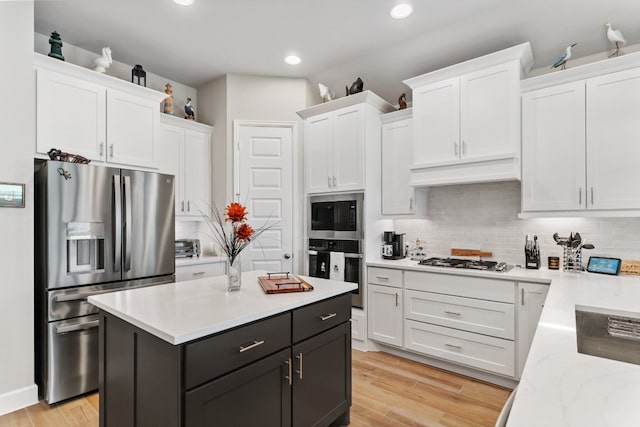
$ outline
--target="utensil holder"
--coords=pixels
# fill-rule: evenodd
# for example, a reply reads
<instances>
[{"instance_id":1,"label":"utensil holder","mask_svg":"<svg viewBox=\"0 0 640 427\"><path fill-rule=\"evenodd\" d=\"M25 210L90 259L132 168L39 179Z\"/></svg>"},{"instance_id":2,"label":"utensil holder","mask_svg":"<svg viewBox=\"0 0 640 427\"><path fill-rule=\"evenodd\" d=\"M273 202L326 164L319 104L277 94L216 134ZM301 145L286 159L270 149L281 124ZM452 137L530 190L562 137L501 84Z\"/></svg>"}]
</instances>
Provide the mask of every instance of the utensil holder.
<instances>
[{"instance_id":1,"label":"utensil holder","mask_svg":"<svg viewBox=\"0 0 640 427\"><path fill-rule=\"evenodd\" d=\"M564 245L563 258L563 270L570 272L580 272L583 270L582 265L582 255L581 248L572 248Z\"/></svg>"}]
</instances>

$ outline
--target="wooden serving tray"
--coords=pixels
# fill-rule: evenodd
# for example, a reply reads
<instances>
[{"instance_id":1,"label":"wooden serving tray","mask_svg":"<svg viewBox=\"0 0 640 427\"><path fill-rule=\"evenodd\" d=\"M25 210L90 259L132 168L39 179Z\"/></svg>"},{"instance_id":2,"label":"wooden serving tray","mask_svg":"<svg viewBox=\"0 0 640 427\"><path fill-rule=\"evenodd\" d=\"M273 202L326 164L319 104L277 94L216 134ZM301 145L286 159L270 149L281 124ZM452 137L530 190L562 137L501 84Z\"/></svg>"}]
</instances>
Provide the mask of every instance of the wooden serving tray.
<instances>
[{"instance_id":1,"label":"wooden serving tray","mask_svg":"<svg viewBox=\"0 0 640 427\"><path fill-rule=\"evenodd\" d=\"M267 273L267 276L262 276L258 277L258 280L265 293L269 294L299 292L306 292L314 290L313 286L300 278L289 274L288 272L279 272L277 273Z\"/></svg>"},{"instance_id":2,"label":"wooden serving tray","mask_svg":"<svg viewBox=\"0 0 640 427\"><path fill-rule=\"evenodd\" d=\"M474 256L487 257L491 257L493 256L492 252L470 249L452 248L451 251L451 255L454 256Z\"/></svg>"}]
</instances>

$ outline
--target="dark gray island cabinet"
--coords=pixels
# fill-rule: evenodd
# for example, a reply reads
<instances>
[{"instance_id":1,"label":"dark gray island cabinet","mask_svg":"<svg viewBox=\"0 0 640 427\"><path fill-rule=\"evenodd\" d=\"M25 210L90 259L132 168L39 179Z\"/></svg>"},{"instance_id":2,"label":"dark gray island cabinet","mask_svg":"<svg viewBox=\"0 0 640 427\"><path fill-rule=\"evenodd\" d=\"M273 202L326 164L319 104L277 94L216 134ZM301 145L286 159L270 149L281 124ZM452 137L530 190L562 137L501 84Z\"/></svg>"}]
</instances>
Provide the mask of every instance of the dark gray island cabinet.
<instances>
[{"instance_id":1,"label":"dark gray island cabinet","mask_svg":"<svg viewBox=\"0 0 640 427\"><path fill-rule=\"evenodd\" d=\"M349 411L351 403L351 294L347 292L294 308L179 344L174 344L136 325L125 316L100 308L100 427L160 427L164 426L207 427L215 426L234 427L324 426L349 424Z\"/></svg>"}]
</instances>

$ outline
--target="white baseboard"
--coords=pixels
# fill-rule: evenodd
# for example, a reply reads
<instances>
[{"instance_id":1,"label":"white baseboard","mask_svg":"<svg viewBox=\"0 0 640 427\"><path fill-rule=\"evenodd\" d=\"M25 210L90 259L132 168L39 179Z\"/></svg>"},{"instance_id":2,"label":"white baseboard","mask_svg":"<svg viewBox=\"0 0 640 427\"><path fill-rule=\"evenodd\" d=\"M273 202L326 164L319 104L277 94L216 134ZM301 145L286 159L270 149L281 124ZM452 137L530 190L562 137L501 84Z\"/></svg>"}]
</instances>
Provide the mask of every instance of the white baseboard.
<instances>
[{"instance_id":1,"label":"white baseboard","mask_svg":"<svg viewBox=\"0 0 640 427\"><path fill-rule=\"evenodd\" d=\"M38 387L34 384L29 386L8 392L0 395L0 416L20 409L38 403Z\"/></svg>"}]
</instances>

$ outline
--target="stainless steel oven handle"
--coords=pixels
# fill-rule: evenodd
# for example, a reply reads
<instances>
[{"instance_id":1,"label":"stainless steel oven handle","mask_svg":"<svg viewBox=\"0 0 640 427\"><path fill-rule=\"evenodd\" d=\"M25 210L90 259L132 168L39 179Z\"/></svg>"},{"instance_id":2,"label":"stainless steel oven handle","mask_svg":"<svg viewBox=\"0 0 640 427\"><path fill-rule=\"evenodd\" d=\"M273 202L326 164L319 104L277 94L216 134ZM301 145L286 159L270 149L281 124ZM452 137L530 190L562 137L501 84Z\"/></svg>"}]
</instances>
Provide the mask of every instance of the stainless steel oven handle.
<instances>
[{"instance_id":1,"label":"stainless steel oven handle","mask_svg":"<svg viewBox=\"0 0 640 427\"><path fill-rule=\"evenodd\" d=\"M357 258L361 259L363 258L363 254L349 253L344 253L344 257L347 258Z\"/></svg>"},{"instance_id":2,"label":"stainless steel oven handle","mask_svg":"<svg viewBox=\"0 0 640 427\"><path fill-rule=\"evenodd\" d=\"M98 320L95 320L80 324L61 326L56 326L56 333L59 334L86 330L98 327L100 322Z\"/></svg>"},{"instance_id":3,"label":"stainless steel oven handle","mask_svg":"<svg viewBox=\"0 0 640 427\"><path fill-rule=\"evenodd\" d=\"M318 255L318 251L314 250L310 250L309 249L308 254L314 256Z\"/></svg>"},{"instance_id":4,"label":"stainless steel oven handle","mask_svg":"<svg viewBox=\"0 0 640 427\"><path fill-rule=\"evenodd\" d=\"M114 272L118 272L122 263L122 239L122 204L120 186L120 175L113 175L113 188L114 204L113 208L114 226L113 234L114 236L113 242L114 246L113 251L114 255L113 260L114 265L113 268Z\"/></svg>"}]
</instances>

